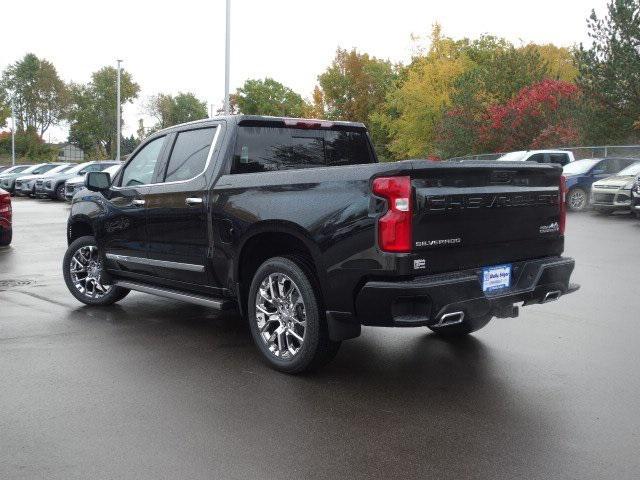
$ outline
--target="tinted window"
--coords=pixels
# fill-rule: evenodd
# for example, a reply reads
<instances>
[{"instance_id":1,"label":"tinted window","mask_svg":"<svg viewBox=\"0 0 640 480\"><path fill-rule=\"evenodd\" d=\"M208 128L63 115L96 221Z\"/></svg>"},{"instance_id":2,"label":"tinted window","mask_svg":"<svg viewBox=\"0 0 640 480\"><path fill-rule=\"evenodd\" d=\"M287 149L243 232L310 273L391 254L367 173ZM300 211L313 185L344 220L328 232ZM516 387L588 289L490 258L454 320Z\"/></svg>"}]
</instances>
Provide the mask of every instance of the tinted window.
<instances>
[{"instance_id":1,"label":"tinted window","mask_svg":"<svg viewBox=\"0 0 640 480\"><path fill-rule=\"evenodd\" d=\"M569 163L568 155L566 154L558 154L552 153L549 155L550 159L550 163L554 163L559 164L563 166Z\"/></svg>"},{"instance_id":2,"label":"tinted window","mask_svg":"<svg viewBox=\"0 0 640 480\"><path fill-rule=\"evenodd\" d=\"M232 173L243 173L317 167L329 165L348 165L373 162L369 150L367 139L363 132L355 132L331 131L268 127L253 127L245 126L239 128L234 157L234 164Z\"/></svg>"},{"instance_id":3,"label":"tinted window","mask_svg":"<svg viewBox=\"0 0 640 480\"><path fill-rule=\"evenodd\" d=\"M605 159L598 165L597 169L602 171L607 174L612 174L616 173L620 170L618 167L618 162L614 159Z\"/></svg>"},{"instance_id":4,"label":"tinted window","mask_svg":"<svg viewBox=\"0 0 640 480\"><path fill-rule=\"evenodd\" d=\"M529 161L540 163L544 163L545 159L545 154L543 153L539 153L531 156L526 160Z\"/></svg>"},{"instance_id":5,"label":"tinted window","mask_svg":"<svg viewBox=\"0 0 640 480\"><path fill-rule=\"evenodd\" d=\"M35 174L39 174L47 172L50 170L51 170L57 166L58 165L44 165L35 169L32 173Z\"/></svg>"},{"instance_id":6,"label":"tinted window","mask_svg":"<svg viewBox=\"0 0 640 480\"><path fill-rule=\"evenodd\" d=\"M206 128L181 132L177 136L170 157L167 167L165 178L165 182L187 180L195 177L203 172L216 128Z\"/></svg>"},{"instance_id":7,"label":"tinted window","mask_svg":"<svg viewBox=\"0 0 640 480\"><path fill-rule=\"evenodd\" d=\"M127 165L122 175L121 186L129 187L130 186L143 185L151 183L156 165L164 144L165 137L161 137L151 141L145 145Z\"/></svg>"},{"instance_id":8,"label":"tinted window","mask_svg":"<svg viewBox=\"0 0 640 480\"><path fill-rule=\"evenodd\" d=\"M348 165L370 163L371 159L366 135L360 132L342 131L327 131L325 134L325 151L326 163L329 165Z\"/></svg>"}]
</instances>

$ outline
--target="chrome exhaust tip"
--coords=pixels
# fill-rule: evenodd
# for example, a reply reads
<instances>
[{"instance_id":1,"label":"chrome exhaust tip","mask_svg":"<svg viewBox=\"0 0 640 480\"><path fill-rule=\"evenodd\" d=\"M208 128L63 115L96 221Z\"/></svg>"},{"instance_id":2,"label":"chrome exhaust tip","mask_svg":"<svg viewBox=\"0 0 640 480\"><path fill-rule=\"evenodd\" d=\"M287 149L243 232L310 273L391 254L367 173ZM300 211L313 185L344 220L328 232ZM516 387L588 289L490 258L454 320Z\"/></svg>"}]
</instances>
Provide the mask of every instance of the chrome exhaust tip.
<instances>
[{"instance_id":1,"label":"chrome exhaust tip","mask_svg":"<svg viewBox=\"0 0 640 480\"><path fill-rule=\"evenodd\" d=\"M546 303L552 301L559 300L557 299L561 296L562 292L558 290L554 290L556 291L550 291L546 293L543 299L542 303Z\"/></svg>"},{"instance_id":2,"label":"chrome exhaust tip","mask_svg":"<svg viewBox=\"0 0 640 480\"><path fill-rule=\"evenodd\" d=\"M431 326L435 328L460 324L464 319L464 311L458 311L456 312L452 312L443 314L440 318L438 322Z\"/></svg>"}]
</instances>

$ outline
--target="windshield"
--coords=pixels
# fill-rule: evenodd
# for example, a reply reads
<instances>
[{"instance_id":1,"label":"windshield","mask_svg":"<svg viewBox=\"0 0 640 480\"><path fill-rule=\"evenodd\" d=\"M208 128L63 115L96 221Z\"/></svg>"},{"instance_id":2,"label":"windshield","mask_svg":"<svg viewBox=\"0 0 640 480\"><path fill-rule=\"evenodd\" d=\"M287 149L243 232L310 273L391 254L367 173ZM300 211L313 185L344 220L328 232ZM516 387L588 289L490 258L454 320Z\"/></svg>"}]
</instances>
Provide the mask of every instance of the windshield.
<instances>
[{"instance_id":1,"label":"windshield","mask_svg":"<svg viewBox=\"0 0 640 480\"><path fill-rule=\"evenodd\" d=\"M35 175L44 173L49 171L56 167L56 165L50 164L44 164L46 165L36 166L34 170L29 172L30 173L35 174Z\"/></svg>"},{"instance_id":2,"label":"windshield","mask_svg":"<svg viewBox=\"0 0 640 480\"><path fill-rule=\"evenodd\" d=\"M53 167L49 170L47 172L45 176L50 176L55 174L65 172L75 166L73 165L53 165Z\"/></svg>"},{"instance_id":3,"label":"windshield","mask_svg":"<svg viewBox=\"0 0 640 480\"><path fill-rule=\"evenodd\" d=\"M3 175L13 173L20 173L31 167L28 165L20 165L22 166L17 166L11 167L4 171L0 173L0 175Z\"/></svg>"},{"instance_id":4,"label":"windshield","mask_svg":"<svg viewBox=\"0 0 640 480\"><path fill-rule=\"evenodd\" d=\"M70 166L70 168L69 169L65 171L65 173L70 174L75 174L79 172L83 169L92 164L92 162L86 162L84 163Z\"/></svg>"},{"instance_id":5,"label":"windshield","mask_svg":"<svg viewBox=\"0 0 640 480\"><path fill-rule=\"evenodd\" d=\"M574 161L568 164L563 167L563 173L566 175L570 175L583 174L587 172L601 160L599 159L586 159Z\"/></svg>"},{"instance_id":6,"label":"windshield","mask_svg":"<svg viewBox=\"0 0 640 480\"><path fill-rule=\"evenodd\" d=\"M640 162L636 162L622 170L616 175L618 176L634 176L640 174Z\"/></svg>"},{"instance_id":7,"label":"windshield","mask_svg":"<svg viewBox=\"0 0 640 480\"><path fill-rule=\"evenodd\" d=\"M510 152L503 155L498 158L497 161L522 161L526 155L527 151L517 151L513 152Z\"/></svg>"}]
</instances>

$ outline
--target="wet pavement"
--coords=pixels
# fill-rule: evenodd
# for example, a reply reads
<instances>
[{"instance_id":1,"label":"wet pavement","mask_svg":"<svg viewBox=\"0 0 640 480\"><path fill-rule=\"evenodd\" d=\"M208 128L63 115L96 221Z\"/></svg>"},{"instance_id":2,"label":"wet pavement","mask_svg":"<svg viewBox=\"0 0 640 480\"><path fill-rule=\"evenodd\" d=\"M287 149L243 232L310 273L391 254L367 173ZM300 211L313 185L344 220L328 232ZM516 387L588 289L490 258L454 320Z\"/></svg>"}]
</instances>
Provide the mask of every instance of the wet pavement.
<instances>
[{"instance_id":1,"label":"wet pavement","mask_svg":"<svg viewBox=\"0 0 640 480\"><path fill-rule=\"evenodd\" d=\"M366 479L373 478L505 479L520 478L640 478L640 310L639 255L640 221L618 215L573 214L568 219L567 254L577 258L574 279L583 289L554 303L523 308L518 319L497 319L466 340L449 344L423 329L363 329L362 337L344 343L335 361L319 373L295 377L278 374L264 365L252 345L247 328L235 314L219 314L206 308L134 293L112 308L83 307L66 290L59 267L66 247L65 230L68 205L48 201L20 199L14 200L14 242L10 248L0 250L0 479L166 478L219 479L332 478Z\"/></svg>"}]
</instances>

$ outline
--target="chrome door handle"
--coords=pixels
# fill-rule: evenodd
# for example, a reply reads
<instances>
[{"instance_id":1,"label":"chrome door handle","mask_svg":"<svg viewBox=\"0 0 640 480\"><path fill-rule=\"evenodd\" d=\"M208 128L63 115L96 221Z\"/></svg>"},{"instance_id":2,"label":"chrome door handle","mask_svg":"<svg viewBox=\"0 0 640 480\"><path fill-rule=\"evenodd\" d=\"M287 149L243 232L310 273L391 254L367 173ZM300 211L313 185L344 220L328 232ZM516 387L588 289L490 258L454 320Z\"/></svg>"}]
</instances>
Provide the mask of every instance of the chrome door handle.
<instances>
[{"instance_id":1,"label":"chrome door handle","mask_svg":"<svg viewBox=\"0 0 640 480\"><path fill-rule=\"evenodd\" d=\"M135 206L144 206L145 204L145 200L143 199L133 199L132 201L132 205Z\"/></svg>"},{"instance_id":2,"label":"chrome door handle","mask_svg":"<svg viewBox=\"0 0 640 480\"><path fill-rule=\"evenodd\" d=\"M185 203L189 206L199 205L203 203L203 199L198 197L189 197L191 198L186 198Z\"/></svg>"}]
</instances>

